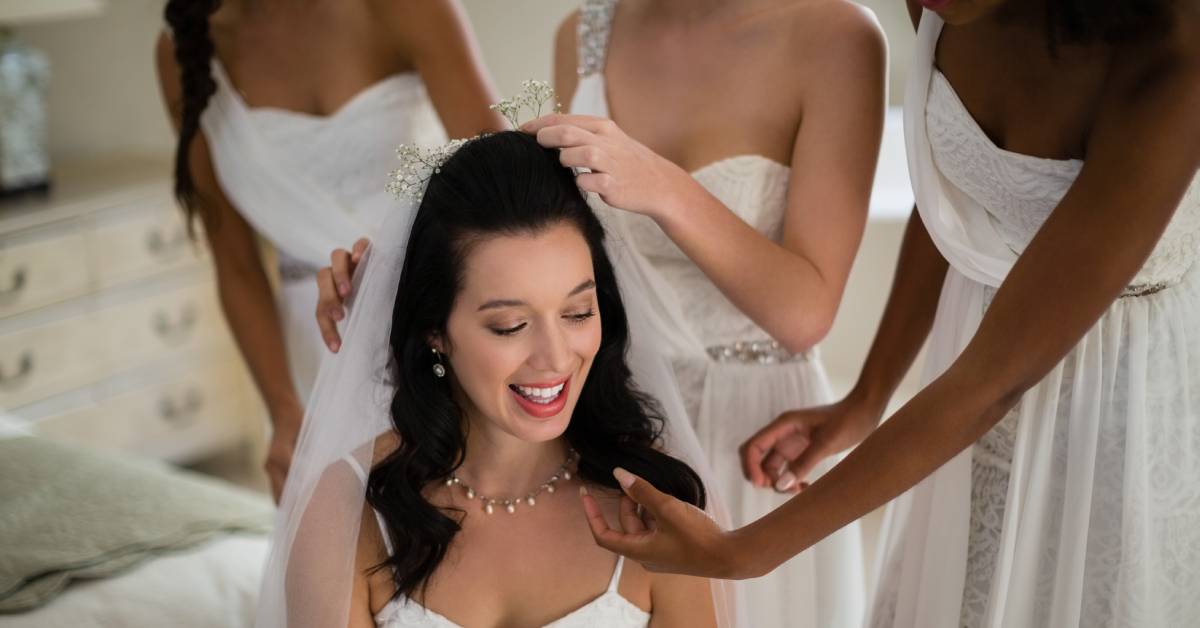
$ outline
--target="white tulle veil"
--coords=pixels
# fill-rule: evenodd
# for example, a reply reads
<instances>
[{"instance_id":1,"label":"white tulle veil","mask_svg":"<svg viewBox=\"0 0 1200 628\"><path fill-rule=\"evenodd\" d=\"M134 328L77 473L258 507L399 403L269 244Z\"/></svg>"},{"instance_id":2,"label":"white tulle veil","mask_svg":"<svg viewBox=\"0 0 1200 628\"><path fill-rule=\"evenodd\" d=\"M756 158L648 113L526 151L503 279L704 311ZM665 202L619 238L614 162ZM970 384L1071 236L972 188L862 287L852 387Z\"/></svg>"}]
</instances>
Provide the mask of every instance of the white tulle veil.
<instances>
[{"instance_id":1,"label":"white tulle veil","mask_svg":"<svg viewBox=\"0 0 1200 628\"><path fill-rule=\"evenodd\" d=\"M402 266L418 201L403 196L378 233L368 234L373 241L357 271L347 317L342 326L342 349L325 359L314 386L278 512L255 622L257 627L326 628L346 625L349 618L358 535L366 510L365 487L361 470L370 470L378 460L373 442L393 430L390 408L395 389L388 381L391 321ZM696 470L709 490L709 513L723 526L729 526L718 496L713 494L710 470L687 416L664 352L656 349L654 334L641 323L647 303L644 295L622 293L630 324L631 349L628 358L638 388L657 398L665 417L664 449ZM735 584L714 581L713 592L719 627L741 626ZM611 251L615 266L624 263L620 251ZM398 376L432 377L423 372Z\"/></svg>"}]
</instances>

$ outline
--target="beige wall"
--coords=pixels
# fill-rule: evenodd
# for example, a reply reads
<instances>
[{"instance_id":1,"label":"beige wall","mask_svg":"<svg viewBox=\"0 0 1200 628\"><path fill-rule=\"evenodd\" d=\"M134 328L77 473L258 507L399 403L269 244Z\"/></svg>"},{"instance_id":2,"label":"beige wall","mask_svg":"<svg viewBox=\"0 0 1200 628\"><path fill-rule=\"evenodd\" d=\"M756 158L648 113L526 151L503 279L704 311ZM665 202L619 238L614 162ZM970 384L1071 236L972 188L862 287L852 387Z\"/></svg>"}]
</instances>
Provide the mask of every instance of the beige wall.
<instances>
[{"instance_id":1,"label":"beige wall","mask_svg":"<svg viewBox=\"0 0 1200 628\"><path fill-rule=\"evenodd\" d=\"M153 43L161 26L162 0L109 0L104 15L65 22L21 27L17 32L24 40L50 55L54 74L50 103L52 155L57 159L101 157L113 153L169 154L172 147L170 131L159 102L152 58ZM560 20L579 4L574 0L462 0L473 22L485 59L501 91L509 95L518 89L520 81L527 78L551 78L553 34ZM913 37L902 0L867 0L863 3L875 10L889 36L892 62L890 85L893 103L898 102Z\"/></svg>"},{"instance_id":2,"label":"beige wall","mask_svg":"<svg viewBox=\"0 0 1200 628\"><path fill-rule=\"evenodd\" d=\"M171 131L159 100L153 58L153 45L160 28L163 0L108 0L105 12L97 17L21 27L16 31L24 41L50 55L53 73L49 108L51 153L56 161L74 158L98 158L115 153L164 154L172 149Z\"/></svg>"}]
</instances>

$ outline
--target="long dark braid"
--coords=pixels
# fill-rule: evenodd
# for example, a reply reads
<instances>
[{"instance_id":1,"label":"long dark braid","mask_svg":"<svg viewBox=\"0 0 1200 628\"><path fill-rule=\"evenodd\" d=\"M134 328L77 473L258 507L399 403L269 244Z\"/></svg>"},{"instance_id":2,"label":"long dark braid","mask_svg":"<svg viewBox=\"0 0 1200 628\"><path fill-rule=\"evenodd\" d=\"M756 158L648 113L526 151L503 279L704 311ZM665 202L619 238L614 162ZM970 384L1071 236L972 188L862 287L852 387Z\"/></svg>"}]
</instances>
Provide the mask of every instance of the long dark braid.
<instances>
[{"instance_id":1,"label":"long dark braid","mask_svg":"<svg viewBox=\"0 0 1200 628\"><path fill-rule=\"evenodd\" d=\"M189 160L189 149L200 126L200 118L217 86L211 74L211 62L215 49L209 34L209 18L219 5L221 0L168 0L164 12L164 18L172 30L175 56L180 72L182 95L181 117L176 150L174 193L185 212L190 226L198 208L194 183L191 174Z\"/></svg>"}]
</instances>

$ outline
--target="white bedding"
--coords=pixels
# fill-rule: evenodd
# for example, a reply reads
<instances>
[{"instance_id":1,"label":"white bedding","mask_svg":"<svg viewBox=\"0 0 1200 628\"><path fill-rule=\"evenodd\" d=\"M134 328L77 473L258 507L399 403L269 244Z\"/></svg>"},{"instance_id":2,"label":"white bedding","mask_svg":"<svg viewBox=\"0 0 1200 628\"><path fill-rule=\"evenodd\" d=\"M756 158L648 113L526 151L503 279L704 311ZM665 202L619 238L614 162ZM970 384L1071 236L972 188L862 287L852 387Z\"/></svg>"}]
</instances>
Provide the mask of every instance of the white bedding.
<instances>
[{"instance_id":1,"label":"white bedding","mask_svg":"<svg viewBox=\"0 0 1200 628\"><path fill-rule=\"evenodd\" d=\"M74 583L47 605L22 614L0 614L0 628L235 628L252 626L263 566L267 556L268 540L266 535L226 534L183 551L166 554L143 563L116 577ZM24 426L0 412L0 439L28 435Z\"/></svg>"},{"instance_id":2,"label":"white bedding","mask_svg":"<svg viewBox=\"0 0 1200 628\"><path fill-rule=\"evenodd\" d=\"M267 536L238 535L223 536L186 551L165 555L142 564L117 577L74 584L47 605L31 612L15 615L0 615L0 628L125 628L158 627L187 628L248 627L252 625L262 568L267 552Z\"/></svg>"}]
</instances>

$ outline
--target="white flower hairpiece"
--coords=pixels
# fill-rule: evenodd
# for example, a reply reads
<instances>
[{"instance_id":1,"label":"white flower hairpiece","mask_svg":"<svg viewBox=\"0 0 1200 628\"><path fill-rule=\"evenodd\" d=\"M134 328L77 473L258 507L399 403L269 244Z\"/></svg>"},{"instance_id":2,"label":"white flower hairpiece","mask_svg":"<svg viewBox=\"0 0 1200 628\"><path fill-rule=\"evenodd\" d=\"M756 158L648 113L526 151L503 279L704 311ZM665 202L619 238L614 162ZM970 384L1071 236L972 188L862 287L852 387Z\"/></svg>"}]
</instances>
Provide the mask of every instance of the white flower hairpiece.
<instances>
[{"instance_id":1,"label":"white flower hairpiece","mask_svg":"<svg viewBox=\"0 0 1200 628\"><path fill-rule=\"evenodd\" d=\"M396 153L401 165L391 173L387 190L397 197L418 200L422 198L431 177L439 172L443 164L460 148L467 143L486 134L481 134L473 138L452 140L440 146L430 148L405 144L398 147ZM527 110L533 114L531 119L541 116L547 103L553 103L552 110L556 112L560 110L554 89L545 81L527 80L522 82L522 91L514 97L502 100L489 108L505 117L515 130L520 127L522 113Z\"/></svg>"}]
</instances>

